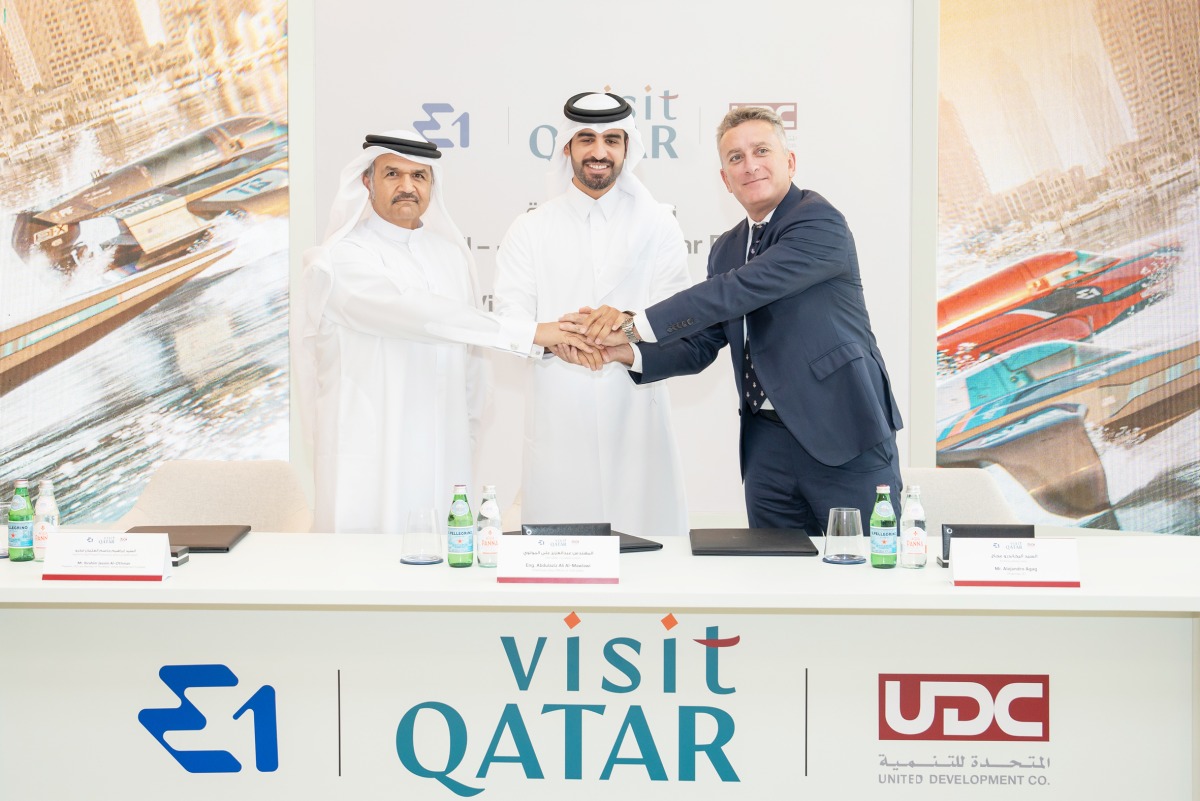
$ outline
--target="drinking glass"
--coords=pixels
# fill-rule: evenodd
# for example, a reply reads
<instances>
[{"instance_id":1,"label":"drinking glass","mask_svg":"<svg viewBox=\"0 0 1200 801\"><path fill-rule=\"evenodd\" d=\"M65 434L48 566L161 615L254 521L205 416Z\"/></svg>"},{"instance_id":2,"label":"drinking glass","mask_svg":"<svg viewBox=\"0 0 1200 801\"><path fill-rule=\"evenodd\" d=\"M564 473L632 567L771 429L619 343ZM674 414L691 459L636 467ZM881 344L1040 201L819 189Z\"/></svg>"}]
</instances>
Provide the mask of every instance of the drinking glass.
<instances>
[{"instance_id":1,"label":"drinking glass","mask_svg":"<svg viewBox=\"0 0 1200 801\"><path fill-rule=\"evenodd\" d=\"M441 563L443 550L439 516L435 508L418 508L409 512L405 529L402 539L402 547L401 564L425 565Z\"/></svg>"},{"instance_id":2,"label":"drinking glass","mask_svg":"<svg viewBox=\"0 0 1200 801\"><path fill-rule=\"evenodd\" d=\"M860 511L856 508L831 508L825 535L825 550L823 560L828 563L844 565L861 564L865 562L864 547Z\"/></svg>"}]
</instances>

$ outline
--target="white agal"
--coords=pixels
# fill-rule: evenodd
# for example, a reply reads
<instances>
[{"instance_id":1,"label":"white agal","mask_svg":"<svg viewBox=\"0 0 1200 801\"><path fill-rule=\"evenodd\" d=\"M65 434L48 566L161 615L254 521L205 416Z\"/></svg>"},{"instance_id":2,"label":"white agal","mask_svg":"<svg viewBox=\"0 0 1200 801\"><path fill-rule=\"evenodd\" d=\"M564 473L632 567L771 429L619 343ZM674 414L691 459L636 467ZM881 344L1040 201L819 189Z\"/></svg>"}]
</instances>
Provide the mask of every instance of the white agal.
<instances>
[{"instance_id":1,"label":"white agal","mask_svg":"<svg viewBox=\"0 0 1200 801\"><path fill-rule=\"evenodd\" d=\"M899 563L901 567L912 568L921 568L925 566L927 559L926 515L920 500L920 486L913 485L906 490L900 526L900 548Z\"/></svg>"},{"instance_id":2,"label":"white agal","mask_svg":"<svg viewBox=\"0 0 1200 801\"><path fill-rule=\"evenodd\" d=\"M59 511L54 497L52 481L43 479L39 484L39 492L34 511L34 559L39 562L44 561L47 544L51 535L58 531L59 517Z\"/></svg>"}]
</instances>

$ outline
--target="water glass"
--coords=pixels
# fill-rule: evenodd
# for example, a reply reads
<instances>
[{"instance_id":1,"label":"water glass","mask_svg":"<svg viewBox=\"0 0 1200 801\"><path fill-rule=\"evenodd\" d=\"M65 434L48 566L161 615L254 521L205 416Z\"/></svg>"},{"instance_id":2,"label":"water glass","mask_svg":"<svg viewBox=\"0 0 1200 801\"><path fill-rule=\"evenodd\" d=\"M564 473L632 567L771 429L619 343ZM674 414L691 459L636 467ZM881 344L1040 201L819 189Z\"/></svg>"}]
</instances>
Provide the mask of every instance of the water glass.
<instances>
[{"instance_id":1,"label":"water glass","mask_svg":"<svg viewBox=\"0 0 1200 801\"><path fill-rule=\"evenodd\" d=\"M401 564L424 565L442 563L443 553L440 518L435 508L419 508L410 511L402 538Z\"/></svg>"},{"instance_id":2,"label":"water glass","mask_svg":"<svg viewBox=\"0 0 1200 801\"><path fill-rule=\"evenodd\" d=\"M823 559L827 563L845 565L865 563L864 544L860 510L856 508L831 508L825 535L825 549Z\"/></svg>"}]
</instances>

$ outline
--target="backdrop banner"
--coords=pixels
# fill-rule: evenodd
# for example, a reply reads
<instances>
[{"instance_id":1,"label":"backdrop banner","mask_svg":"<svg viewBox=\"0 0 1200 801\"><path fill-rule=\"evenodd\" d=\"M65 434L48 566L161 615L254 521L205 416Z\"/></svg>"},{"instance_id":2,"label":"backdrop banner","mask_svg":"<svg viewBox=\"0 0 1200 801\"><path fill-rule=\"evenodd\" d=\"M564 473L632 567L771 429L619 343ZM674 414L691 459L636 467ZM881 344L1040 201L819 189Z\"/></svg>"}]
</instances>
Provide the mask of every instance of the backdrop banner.
<instances>
[{"instance_id":1,"label":"backdrop banner","mask_svg":"<svg viewBox=\"0 0 1200 801\"><path fill-rule=\"evenodd\" d=\"M127 511L161 460L184 458L231 459L288 458L288 251L287 4L282 0L219 0L205 3L155 2L62 3L46 0L6 2L0 33L0 482L22 478L53 479L63 522L112 521Z\"/></svg>"},{"instance_id":2,"label":"backdrop banner","mask_svg":"<svg viewBox=\"0 0 1200 801\"><path fill-rule=\"evenodd\" d=\"M1192 0L1071 0L1057 3L942 0L940 47L937 464L949 467L989 467L1025 521L1194 534L1200 519L1200 320L1196 307L1200 292L1200 50L1200 6Z\"/></svg>"},{"instance_id":3,"label":"backdrop banner","mask_svg":"<svg viewBox=\"0 0 1200 801\"><path fill-rule=\"evenodd\" d=\"M657 200L673 205L687 242L691 280L702 281L712 241L746 215L720 181L714 129L733 105L769 105L782 115L797 159L796 184L820 192L844 213L856 240L869 312L902 408L907 414L911 103L911 9L907 3L877 0L848 4L767 2L743 31L733 30L730 6L710 0L645 4L622 0L602 10L538 0L514 6L448 0L416 22L409 7L380 0L316 4L317 230L323 230L339 167L351 157L365 133L396 128L416 129L443 148L447 204L476 256L485 302L489 301L497 247L514 219L547 199L546 172L565 100L581 91L613 91L632 104L648 152L637 173ZM727 353L702 374L668 381L690 509L738 514L744 507L738 464L737 402ZM526 362L499 353L491 357L495 381L491 416L486 422L475 474L480 482L497 483L503 509L519 490ZM391 43L395 31L411 31L398 51ZM901 432L900 452L907 451L907 432Z\"/></svg>"}]
</instances>

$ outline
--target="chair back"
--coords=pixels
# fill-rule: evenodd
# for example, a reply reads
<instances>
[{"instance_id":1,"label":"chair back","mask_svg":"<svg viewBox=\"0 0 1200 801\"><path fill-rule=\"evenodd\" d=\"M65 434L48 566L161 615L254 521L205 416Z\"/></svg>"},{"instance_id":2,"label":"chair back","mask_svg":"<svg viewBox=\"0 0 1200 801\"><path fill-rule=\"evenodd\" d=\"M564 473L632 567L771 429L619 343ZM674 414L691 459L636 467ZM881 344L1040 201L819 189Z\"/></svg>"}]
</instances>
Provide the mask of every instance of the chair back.
<instances>
[{"instance_id":1,"label":"chair back","mask_svg":"<svg viewBox=\"0 0 1200 801\"><path fill-rule=\"evenodd\" d=\"M142 525L195 524L249 524L254 531L307 533L312 527L312 512L298 476L289 462L277 460L235 461L177 460L161 463L133 507L120 521L122 529Z\"/></svg>"},{"instance_id":2,"label":"chair back","mask_svg":"<svg viewBox=\"0 0 1200 801\"><path fill-rule=\"evenodd\" d=\"M1012 510L994 478L984 468L924 468L902 467L901 472L905 487L919 485L922 505L926 513L927 532L931 538L940 538L942 523L974 523L1019 524L1023 522Z\"/></svg>"}]
</instances>

